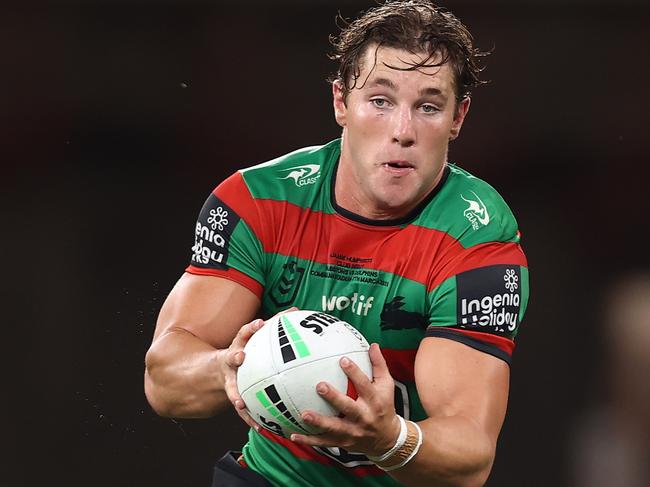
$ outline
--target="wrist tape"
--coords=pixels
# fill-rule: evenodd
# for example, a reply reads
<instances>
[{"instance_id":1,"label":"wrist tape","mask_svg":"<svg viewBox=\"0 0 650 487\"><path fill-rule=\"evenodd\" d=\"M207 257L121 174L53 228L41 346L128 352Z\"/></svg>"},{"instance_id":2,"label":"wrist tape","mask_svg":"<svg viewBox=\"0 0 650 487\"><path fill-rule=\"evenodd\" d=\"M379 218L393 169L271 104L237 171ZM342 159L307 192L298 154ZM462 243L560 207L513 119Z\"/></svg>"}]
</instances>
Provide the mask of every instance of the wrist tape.
<instances>
[{"instance_id":1,"label":"wrist tape","mask_svg":"<svg viewBox=\"0 0 650 487\"><path fill-rule=\"evenodd\" d=\"M407 438L407 427L406 422L403 417L397 415L400 422L400 431L398 437L394 446L381 456L368 456L369 459L375 463L384 461L393 455L397 450L403 446Z\"/></svg>"},{"instance_id":2,"label":"wrist tape","mask_svg":"<svg viewBox=\"0 0 650 487\"><path fill-rule=\"evenodd\" d=\"M400 443L401 433L395 446L385 454L380 457L369 457L378 467L385 471L391 471L402 467L408 463L417 453L422 443L423 437L421 429L417 423L410 421L406 421L400 417L402 424L406 426L406 432L405 439Z\"/></svg>"}]
</instances>

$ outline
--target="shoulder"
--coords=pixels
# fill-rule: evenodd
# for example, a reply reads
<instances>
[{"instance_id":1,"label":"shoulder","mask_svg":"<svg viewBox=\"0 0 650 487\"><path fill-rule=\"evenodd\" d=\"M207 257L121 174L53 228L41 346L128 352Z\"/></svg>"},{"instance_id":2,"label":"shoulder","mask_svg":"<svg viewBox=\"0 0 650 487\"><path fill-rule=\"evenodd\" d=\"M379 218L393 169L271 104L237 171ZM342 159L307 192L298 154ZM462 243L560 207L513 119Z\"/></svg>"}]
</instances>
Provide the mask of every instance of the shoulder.
<instances>
[{"instance_id":1,"label":"shoulder","mask_svg":"<svg viewBox=\"0 0 650 487\"><path fill-rule=\"evenodd\" d=\"M284 199L293 200L304 192L308 187L317 188L321 186L334 166L340 152L340 141L336 140L324 145L305 147L276 158L264 163L240 170L239 173L252 195L256 198Z\"/></svg>"},{"instance_id":2,"label":"shoulder","mask_svg":"<svg viewBox=\"0 0 650 487\"><path fill-rule=\"evenodd\" d=\"M496 189L486 182L454 164L448 164L448 175L439 192L419 218L417 224L435 229L446 233L466 248L483 243L492 242L519 242L518 226L515 216L508 205Z\"/></svg>"},{"instance_id":3,"label":"shoulder","mask_svg":"<svg viewBox=\"0 0 650 487\"><path fill-rule=\"evenodd\" d=\"M288 153L263 163L246 168L238 171L247 179L258 177L280 177L286 179L294 179L298 175L291 173L296 168L303 168L302 166L316 165L320 166L327 163L331 157L333 152L337 154L340 152L340 140L335 140L323 145L318 145L300 148ZM317 171L317 168L304 167L305 171L296 171L300 177L306 177L311 175L312 171Z\"/></svg>"},{"instance_id":4,"label":"shoulder","mask_svg":"<svg viewBox=\"0 0 650 487\"><path fill-rule=\"evenodd\" d=\"M266 200L285 201L302 206L310 204L313 197L329 178L340 153L340 140L335 140L324 145L301 148L263 163L239 170L226 179L214 189L214 194L222 200L232 201L244 199L262 201Z\"/></svg>"}]
</instances>

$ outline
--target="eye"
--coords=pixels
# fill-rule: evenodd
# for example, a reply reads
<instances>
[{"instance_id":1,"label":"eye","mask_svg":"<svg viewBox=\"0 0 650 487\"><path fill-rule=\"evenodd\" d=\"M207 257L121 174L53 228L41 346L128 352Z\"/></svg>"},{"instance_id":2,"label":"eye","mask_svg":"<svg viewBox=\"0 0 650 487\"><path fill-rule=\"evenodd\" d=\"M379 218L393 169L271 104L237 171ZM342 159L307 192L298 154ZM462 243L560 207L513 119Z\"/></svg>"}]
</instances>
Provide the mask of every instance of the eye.
<instances>
[{"instance_id":1,"label":"eye","mask_svg":"<svg viewBox=\"0 0 650 487\"><path fill-rule=\"evenodd\" d=\"M382 98L374 98L370 100L373 105L378 108L385 108L388 106L388 102L386 99Z\"/></svg>"},{"instance_id":2,"label":"eye","mask_svg":"<svg viewBox=\"0 0 650 487\"><path fill-rule=\"evenodd\" d=\"M425 113L435 113L441 110L434 105L432 104L423 104L421 107L422 111Z\"/></svg>"}]
</instances>

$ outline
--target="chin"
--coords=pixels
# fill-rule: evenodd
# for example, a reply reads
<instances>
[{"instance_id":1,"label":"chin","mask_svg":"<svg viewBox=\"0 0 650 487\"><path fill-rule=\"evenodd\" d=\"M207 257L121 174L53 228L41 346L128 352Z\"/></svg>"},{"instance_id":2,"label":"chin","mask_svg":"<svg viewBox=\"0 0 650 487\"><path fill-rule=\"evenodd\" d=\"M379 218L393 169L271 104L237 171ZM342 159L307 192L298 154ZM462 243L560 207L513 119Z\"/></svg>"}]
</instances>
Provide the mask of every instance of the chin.
<instances>
[{"instance_id":1,"label":"chin","mask_svg":"<svg viewBox=\"0 0 650 487\"><path fill-rule=\"evenodd\" d=\"M402 193L396 196L386 195L380 199L380 205L386 210L396 211L400 214L402 209L407 208L410 210L410 206L414 205L412 198L404 198L404 194Z\"/></svg>"},{"instance_id":2,"label":"chin","mask_svg":"<svg viewBox=\"0 0 650 487\"><path fill-rule=\"evenodd\" d=\"M401 207L405 205L409 205L409 203L415 201L418 193L409 187L405 187L401 185L397 185L386 189L383 194L383 201L390 205L392 207Z\"/></svg>"}]
</instances>

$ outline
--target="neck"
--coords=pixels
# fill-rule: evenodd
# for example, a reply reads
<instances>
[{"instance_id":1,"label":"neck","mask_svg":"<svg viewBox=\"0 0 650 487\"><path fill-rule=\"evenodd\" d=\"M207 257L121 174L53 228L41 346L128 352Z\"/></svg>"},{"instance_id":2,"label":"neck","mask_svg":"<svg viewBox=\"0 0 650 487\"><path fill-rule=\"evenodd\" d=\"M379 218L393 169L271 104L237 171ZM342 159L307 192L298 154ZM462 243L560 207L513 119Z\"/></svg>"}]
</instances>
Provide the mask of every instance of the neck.
<instances>
[{"instance_id":1,"label":"neck","mask_svg":"<svg viewBox=\"0 0 650 487\"><path fill-rule=\"evenodd\" d=\"M346 211L367 219L379 221L396 220L405 217L421 204L439 184L445 173L446 163L441 169L428 189L418 198L400 206L383 205L374 201L370 196L364 193L362 188L357 182L358 178L351 166L346 164L342 155L336 171L333 197L336 205Z\"/></svg>"}]
</instances>

